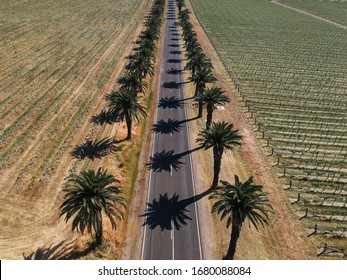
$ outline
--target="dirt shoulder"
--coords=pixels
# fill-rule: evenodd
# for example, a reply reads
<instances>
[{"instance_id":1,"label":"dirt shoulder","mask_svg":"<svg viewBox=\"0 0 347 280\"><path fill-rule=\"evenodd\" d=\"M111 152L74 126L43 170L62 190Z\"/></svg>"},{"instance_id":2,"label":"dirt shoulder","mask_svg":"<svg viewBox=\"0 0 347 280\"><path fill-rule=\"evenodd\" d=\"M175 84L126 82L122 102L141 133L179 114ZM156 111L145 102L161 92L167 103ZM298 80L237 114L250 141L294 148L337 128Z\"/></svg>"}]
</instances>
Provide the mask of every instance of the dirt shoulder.
<instances>
[{"instance_id":1,"label":"dirt shoulder","mask_svg":"<svg viewBox=\"0 0 347 280\"><path fill-rule=\"evenodd\" d=\"M160 67L162 58L165 22L164 19L161 29L161 36L158 45L154 72L154 76L151 82L151 89L153 96L146 120L146 124L144 129L142 146L138 164L138 173L131 202L129 206L128 220L123 248L123 252L122 259L127 260L135 260L141 258L142 243L142 239L144 227L142 225L144 220L141 216L146 208L147 194L149 179L149 173L146 164L149 158L151 151L153 134L151 129L153 125L155 117L158 94L160 73ZM163 17L166 18L166 13Z\"/></svg>"},{"instance_id":2,"label":"dirt shoulder","mask_svg":"<svg viewBox=\"0 0 347 280\"><path fill-rule=\"evenodd\" d=\"M270 159L266 156L261 143L257 138L249 119L242 111L242 106L237 91L216 51L200 24L190 3L186 1L187 6L191 13L191 21L197 33L200 42L207 55L212 59L216 76L218 80L218 85L228 93L231 102L224 109L214 113L214 120L224 120L233 123L243 137L242 147L234 152L229 152L223 155L222 168L220 179L232 182L237 174L242 180L246 180L249 176L253 175L256 183L264 186L264 190L270 193L269 198L275 212L271 216L270 225L257 231L246 222L241 233L236 254L236 259L311 259L316 257L316 248L310 239L306 238L307 234L303 226L296 217L283 188L281 182L271 164ZM203 234L203 244L209 244L206 250L210 250L213 257L219 259L224 255L230 239L230 231L226 229L224 221L220 222L218 217L213 217L213 225L201 224L202 228L207 226L211 234ZM195 170L196 186L203 185L207 188L213 175L212 151L198 151L195 155ZM196 123L191 121L191 143L193 143L198 131L204 127L205 111L203 119ZM207 209L200 219L205 221L206 215L212 215L207 210L212 206L203 206ZM196 114L196 110L188 105L188 116ZM186 92L188 98L193 92L192 85ZM215 244L215 247L210 244Z\"/></svg>"}]
</instances>

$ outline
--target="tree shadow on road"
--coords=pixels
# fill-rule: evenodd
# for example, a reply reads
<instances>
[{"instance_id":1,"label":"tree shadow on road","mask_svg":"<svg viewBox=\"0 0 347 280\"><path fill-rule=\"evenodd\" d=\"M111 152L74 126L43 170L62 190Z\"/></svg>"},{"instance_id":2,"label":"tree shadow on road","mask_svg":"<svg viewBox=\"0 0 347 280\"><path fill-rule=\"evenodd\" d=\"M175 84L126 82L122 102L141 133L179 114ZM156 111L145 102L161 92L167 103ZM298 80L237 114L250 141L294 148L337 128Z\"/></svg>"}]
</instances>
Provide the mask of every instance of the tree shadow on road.
<instances>
[{"instance_id":1,"label":"tree shadow on road","mask_svg":"<svg viewBox=\"0 0 347 280\"><path fill-rule=\"evenodd\" d=\"M174 96L169 97L161 98L158 103L158 107L160 107L164 109L174 109L183 108L184 104L184 100L180 99L178 99Z\"/></svg>"},{"instance_id":2,"label":"tree shadow on road","mask_svg":"<svg viewBox=\"0 0 347 280\"><path fill-rule=\"evenodd\" d=\"M173 120L169 118L166 122L162 119L155 124L153 126L152 130L156 133L164 134L168 134L172 133L172 134L176 133L180 131L182 127L182 121L174 120Z\"/></svg>"},{"instance_id":3,"label":"tree shadow on road","mask_svg":"<svg viewBox=\"0 0 347 280\"><path fill-rule=\"evenodd\" d=\"M158 173L160 173L163 171L170 172L174 171L178 171L184 163L184 162L180 160L185 156L189 154L198 150L202 149L202 147L198 147L193 149L177 154L176 155L174 150L171 150L167 151L165 149L160 152L156 152L153 156L150 157L150 161L147 164L148 169Z\"/></svg>"},{"instance_id":4,"label":"tree shadow on road","mask_svg":"<svg viewBox=\"0 0 347 280\"><path fill-rule=\"evenodd\" d=\"M116 142L111 138L104 138L100 140L93 140L87 139L82 145L78 146L71 152L71 156L80 160L82 160L86 158L93 160L97 158L101 158L107 156L107 155L116 151L116 147L115 146Z\"/></svg>"},{"instance_id":5,"label":"tree shadow on road","mask_svg":"<svg viewBox=\"0 0 347 280\"><path fill-rule=\"evenodd\" d=\"M174 150L170 150L166 153L165 149L160 152L155 153L152 157L151 155L150 161L147 165L149 170L151 170L159 173L163 171L172 172L172 169L176 171L181 168L181 166L186 163L180 161L180 160L182 156L178 154L174 154Z\"/></svg>"},{"instance_id":6,"label":"tree shadow on road","mask_svg":"<svg viewBox=\"0 0 347 280\"><path fill-rule=\"evenodd\" d=\"M182 75L182 73L184 70L172 68L166 72L167 74L174 75Z\"/></svg>"},{"instance_id":7,"label":"tree shadow on road","mask_svg":"<svg viewBox=\"0 0 347 280\"><path fill-rule=\"evenodd\" d=\"M195 196L181 200L179 200L179 195L175 193L170 199L167 193L160 195L158 200L154 199L151 203L147 203L147 208L145 212L141 217L145 217L145 221L142 226L148 225L150 229L155 229L158 225L162 231L167 230L172 230L174 227L177 231L183 226L188 224L188 220L192 220L192 218L188 216L189 211L186 207L193 203L194 203L201 199L210 193L212 191L208 190Z\"/></svg>"},{"instance_id":8,"label":"tree shadow on road","mask_svg":"<svg viewBox=\"0 0 347 280\"><path fill-rule=\"evenodd\" d=\"M164 82L162 86L163 88L170 89L178 89L182 87L182 84L174 81L169 81L171 82Z\"/></svg>"},{"instance_id":9,"label":"tree shadow on road","mask_svg":"<svg viewBox=\"0 0 347 280\"><path fill-rule=\"evenodd\" d=\"M165 121L162 119L155 124L153 126L152 130L156 133L164 134L168 134L172 133L172 134L180 132L181 129L183 124L197 119L197 117L195 117L191 119L181 120L183 121L174 120L170 118L166 121Z\"/></svg>"},{"instance_id":10,"label":"tree shadow on road","mask_svg":"<svg viewBox=\"0 0 347 280\"><path fill-rule=\"evenodd\" d=\"M158 107L162 108L163 109L174 109L183 108L184 104L185 104L184 101L189 100L194 98L192 97L191 97L183 99L178 99L174 96L169 97L161 98L158 103ZM198 118L196 118L191 119L194 120ZM186 123L188 121L187 119Z\"/></svg>"},{"instance_id":11,"label":"tree shadow on road","mask_svg":"<svg viewBox=\"0 0 347 280\"><path fill-rule=\"evenodd\" d=\"M181 63L182 60L180 59L168 59L167 62L170 63Z\"/></svg>"}]
</instances>

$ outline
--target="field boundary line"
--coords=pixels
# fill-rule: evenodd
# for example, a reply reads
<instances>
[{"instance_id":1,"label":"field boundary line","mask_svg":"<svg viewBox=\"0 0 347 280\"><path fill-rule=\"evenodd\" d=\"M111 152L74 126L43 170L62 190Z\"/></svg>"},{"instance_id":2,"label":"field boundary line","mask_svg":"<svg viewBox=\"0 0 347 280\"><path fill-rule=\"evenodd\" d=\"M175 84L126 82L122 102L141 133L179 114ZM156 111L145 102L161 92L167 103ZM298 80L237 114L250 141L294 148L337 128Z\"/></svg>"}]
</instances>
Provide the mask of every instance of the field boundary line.
<instances>
[{"instance_id":1,"label":"field boundary line","mask_svg":"<svg viewBox=\"0 0 347 280\"><path fill-rule=\"evenodd\" d=\"M282 3L278 2L278 0L271 0L270 2L284 7L285 8L292 10L305 15L309 16L313 18L327 23L335 26L342 29L347 30L347 26L343 25L333 21L327 19L311 13L304 10L287 5Z\"/></svg>"}]
</instances>

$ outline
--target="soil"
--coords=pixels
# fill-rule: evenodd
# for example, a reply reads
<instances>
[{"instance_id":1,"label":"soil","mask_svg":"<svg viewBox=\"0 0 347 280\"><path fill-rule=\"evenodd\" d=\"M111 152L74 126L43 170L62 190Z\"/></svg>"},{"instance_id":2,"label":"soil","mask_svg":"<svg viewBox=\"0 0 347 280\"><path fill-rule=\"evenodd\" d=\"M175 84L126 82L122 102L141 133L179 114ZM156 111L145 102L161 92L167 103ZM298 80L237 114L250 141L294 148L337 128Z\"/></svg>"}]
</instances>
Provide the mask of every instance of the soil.
<instances>
[{"instance_id":1,"label":"soil","mask_svg":"<svg viewBox=\"0 0 347 280\"><path fill-rule=\"evenodd\" d=\"M71 222L67 223L59 215L59 208L63 199L61 191L66 178L71 172L78 173L81 169L102 167L107 169L121 181L121 185L127 185L124 179L123 173L118 167L119 163L113 154L103 158L95 160L87 159L81 162L71 157L71 149L81 144L88 138L93 138L101 139L105 137L123 138L125 125L95 125L90 122L90 118L104 108L106 103L104 97L114 89L116 79L120 74L133 47L132 43L142 29L141 19L149 6L149 1L143 1L136 12L129 21L133 23L125 25L123 30L104 52L97 59L88 74L84 76L80 83L57 111L57 115L66 114L68 108L79 95L86 94L85 84L93 83L99 67L104 63L108 55L117 53L120 57L113 68L111 76L107 78L100 92L96 92L93 100L94 104L87 112L77 129L78 132L68 139L68 149L64 150L55 167L46 178L38 178L32 187L27 186L33 176L29 173L21 175L20 170L26 163L34 157L49 127L49 123L43 124L28 148L24 153L20 155L14 164L1 171L0 182L1 195L0 218L1 225L0 232L1 239L0 244L0 253L1 259L20 259L30 254L40 248L48 248L63 242L60 248L64 248L65 244L77 244L77 247L81 247L89 237L88 233L83 236L71 231ZM111 230L111 225L105 222L105 238L111 240L111 252L110 259L119 257L119 246L123 241L124 234L123 223L119 223L116 231ZM58 124L63 127L69 125L69 121ZM138 135L139 128L135 127L134 136ZM54 122L54 118L49 121ZM127 144L123 144L125 149Z\"/></svg>"}]
</instances>

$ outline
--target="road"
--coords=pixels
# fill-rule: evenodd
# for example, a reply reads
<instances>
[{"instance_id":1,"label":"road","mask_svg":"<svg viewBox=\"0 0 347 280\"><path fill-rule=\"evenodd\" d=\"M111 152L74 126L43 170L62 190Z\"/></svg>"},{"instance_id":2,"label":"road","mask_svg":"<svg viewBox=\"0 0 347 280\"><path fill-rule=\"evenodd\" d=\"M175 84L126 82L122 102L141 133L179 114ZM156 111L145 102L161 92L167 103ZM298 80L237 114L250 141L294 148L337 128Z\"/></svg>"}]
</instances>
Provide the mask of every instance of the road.
<instances>
[{"instance_id":1,"label":"road","mask_svg":"<svg viewBox=\"0 0 347 280\"><path fill-rule=\"evenodd\" d=\"M202 259L201 246L197 211L194 201L195 194L192 171L191 153L195 151L190 149L187 123L193 120L187 120L184 106L187 101L183 96L184 85L182 78L181 38L176 23L175 0L168 0L166 4L167 14L163 44L163 49L159 83L160 83L156 119L153 128L154 135L153 140L152 154L147 166L150 173L147 206L143 214L144 224L141 259L154 260L189 260Z\"/></svg>"}]
</instances>

